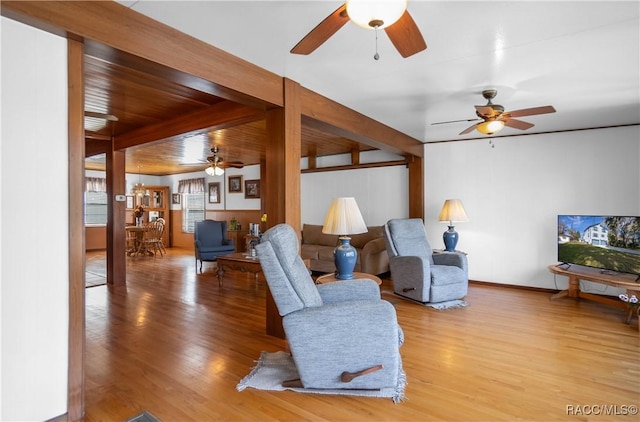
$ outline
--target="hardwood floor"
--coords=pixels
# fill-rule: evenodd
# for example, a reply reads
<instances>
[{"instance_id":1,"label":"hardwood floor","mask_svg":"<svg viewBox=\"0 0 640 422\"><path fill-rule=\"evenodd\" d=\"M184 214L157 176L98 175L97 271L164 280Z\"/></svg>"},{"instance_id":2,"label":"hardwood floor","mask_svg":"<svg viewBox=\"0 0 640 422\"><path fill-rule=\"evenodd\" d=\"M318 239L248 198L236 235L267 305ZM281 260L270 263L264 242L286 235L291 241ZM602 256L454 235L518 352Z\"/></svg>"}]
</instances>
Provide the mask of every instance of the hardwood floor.
<instances>
[{"instance_id":1,"label":"hardwood floor","mask_svg":"<svg viewBox=\"0 0 640 422\"><path fill-rule=\"evenodd\" d=\"M405 401L396 405L389 399L347 397L234 389L241 378L247 375L262 351L286 350L286 341L265 335L265 281L244 273L226 273L224 287L219 289L212 263L205 263L205 274L196 275L192 252L170 248L165 258L128 258L126 287L100 286L86 289L86 421L122 421L146 410L163 421L263 421L267 420L384 421L477 421L520 420L543 421L571 419L594 419L594 412L602 412L597 420L639 420L630 407L640 404L640 348L637 320L626 326L622 310L600 304L570 299L550 301L548 293L473 284L467 297L470 307L447 311L437 311L393 296L389 279L382 282L383 297L394 303L407 340L400 350L408 382Z\"/></svg>"}]
</instances>

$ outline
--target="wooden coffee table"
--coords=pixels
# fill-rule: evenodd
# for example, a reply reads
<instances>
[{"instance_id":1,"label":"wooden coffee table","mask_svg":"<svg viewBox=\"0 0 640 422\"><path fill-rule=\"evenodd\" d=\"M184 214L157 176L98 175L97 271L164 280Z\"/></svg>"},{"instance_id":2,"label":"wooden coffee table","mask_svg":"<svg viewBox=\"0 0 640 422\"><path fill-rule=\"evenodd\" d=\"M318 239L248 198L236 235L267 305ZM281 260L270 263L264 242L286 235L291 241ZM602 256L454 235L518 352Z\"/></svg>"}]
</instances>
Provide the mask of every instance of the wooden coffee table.
<instances>
[{"instance_id":1,"label":"wooden coffee table","mask_svg":"<svg viewBox=\"0 0 640 422\"><path fill-rule=\"evenodd\" d=\"M253 273L257 283L258 277L262 270L258 257L252 257L245 253L234 253L232 254L218 256L216 259L218 268L217 275L220 287L222 287L225 270L235 270L245 272ZM279 314L274 300L268 287L266 293L266 330L267 334L284 339L286 337L282 325L282 318Z\"/></svg>"},{"instance_id":2,"label":"wooden coffee table","mask_svg":"<svg viewBox=\"0 0 640 422\"><path fill-rule=\"evenodd\" d=\"M258 275L262 270L258 257L253 257L246 253L233 253L231 254L218 256L216 257L217 267L217 275L219 286L222 286L225 270L235 270L245 272L253 273L256 281L258 280Z\"/></svg>"},{"instance_id":3,"label":"wooden coffee table","mask_svg":"<svg viewBox=\"0 0 640 422\"><path fill-rule=\"evenodd\" d=\"M329 273L317 277L315 281L316 284L323 284L340 281L344 281L346 280L341 280L336 277L335 273ZM353 272L354 278L350 280L365 279L370 279L376 282L379 287L382 283L380 278L374 275L366 273L357 272Z\"/></svg>"}]
</instances>

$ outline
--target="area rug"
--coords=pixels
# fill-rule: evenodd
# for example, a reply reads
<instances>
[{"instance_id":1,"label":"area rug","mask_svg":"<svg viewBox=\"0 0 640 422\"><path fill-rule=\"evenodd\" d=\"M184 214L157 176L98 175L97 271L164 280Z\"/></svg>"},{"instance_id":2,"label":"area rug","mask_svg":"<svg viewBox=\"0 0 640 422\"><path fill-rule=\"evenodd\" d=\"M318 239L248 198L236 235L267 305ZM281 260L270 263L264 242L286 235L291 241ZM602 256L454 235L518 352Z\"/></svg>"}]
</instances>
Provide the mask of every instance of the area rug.
<instances>
[{"instance_id":1,"label":"area rug","mask_svg":"<svg viewBox=\"0 0 640 422\"><path fill-rule=\"evenodd\" d=\"M236 388L239 392L247 388L251 388L263 390L278 391L290 390L302 393L333 395L343 395L392 398L395 404L404 399L404 392L406 385L406 374L400 366L400 374L396 388L390 388L378 390L309 389L281 386L284 381L299 379L298 373L291 355L283 351L271 352L265 352L263 351L256 365L247 376L240 381Z\"/></svg>"},{"instance_id":2,"label":"area rug","mask_svg":"<svg viewBox=\"0 0 640 422\"><path fill-rule=\"evenodd\" d=\"M447 310L470 306L468 302L461 300L453 300L449 301L435 303L426 303L425 305L432 308L439 310Z\"/></svg>"},{"instance_id":3,"label":"area rug","mask_svg":"<svg viewBox=\"0 0 640 422\"><path fill-rule=\"evenodd\" d=\"M143 411L143 412L133 417L126 420L125 422L161 422L160 420L149 412L147 411Z\"/></svg>"}]
</instances>

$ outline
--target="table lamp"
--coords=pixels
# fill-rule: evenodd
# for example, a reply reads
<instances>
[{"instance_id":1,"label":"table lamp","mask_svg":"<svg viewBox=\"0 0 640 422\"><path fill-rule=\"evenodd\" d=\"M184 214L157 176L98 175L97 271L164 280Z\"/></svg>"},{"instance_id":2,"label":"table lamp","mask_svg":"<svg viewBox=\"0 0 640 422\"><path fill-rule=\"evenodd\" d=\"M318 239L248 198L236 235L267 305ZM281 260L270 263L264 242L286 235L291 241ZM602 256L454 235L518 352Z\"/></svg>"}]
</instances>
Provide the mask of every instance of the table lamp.
<instances>
[{"instance_id":1,"label":"table lamp","mask_svg":"<svg viewBox=\"0 0 640 422\"><path fill-rule=\"evenodd\" d=\"M350 239L349 235L368 232L367 228L354 197L340 197L333 200L326 216L322 231L323 233L328 234L338 235L340 244L334 249L334 255L336 270L336 278L342 280L354 279L353 272L357 258L357 252L355 248L350 245Z\"/></svg>"},{"instance_id":2,"label":"table lamp","mask_svg":"<svg viewBox=\"0 0 640 422\"><path fill-rule=\"evenodd\" d=\"M446 199L439 216L439 222L448 222L448 230L444 232L443 237L446 252L454 252L459 238L458 234L454 229L453 222L468 222L468 217L462 203L459 199Z\"/></svg>"}]
</instances>

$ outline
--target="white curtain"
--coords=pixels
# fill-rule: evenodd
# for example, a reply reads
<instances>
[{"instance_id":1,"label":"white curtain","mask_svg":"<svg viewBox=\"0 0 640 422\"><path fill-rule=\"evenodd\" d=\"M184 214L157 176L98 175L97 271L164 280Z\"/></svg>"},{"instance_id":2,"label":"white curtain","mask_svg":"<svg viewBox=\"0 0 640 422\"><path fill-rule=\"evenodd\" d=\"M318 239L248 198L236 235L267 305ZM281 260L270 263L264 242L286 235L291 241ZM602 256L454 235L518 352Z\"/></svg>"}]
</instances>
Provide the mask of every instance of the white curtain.
<instances>
[{"instance_id":1,"label":"white curtain","mask_svg":"<svg viewBox=\"0 0 640 422\"><path fill-rule=\"evenodd\" d=\"M86 192L107 192L106 180L105 178L89 177L85 177L86 187Z\"/></svg>"},{"instance_id":2,"label":"white curtain","mask_svg":"<svg viewBox=\"0 0 640 422\"><path fill-rule=\"evenodd\" d=\"M179 181L178 192L182 194L187 193L196 193L205 192L205 178L198 178L196 179L187 179Z\"/></svg>"}]
</instances>

